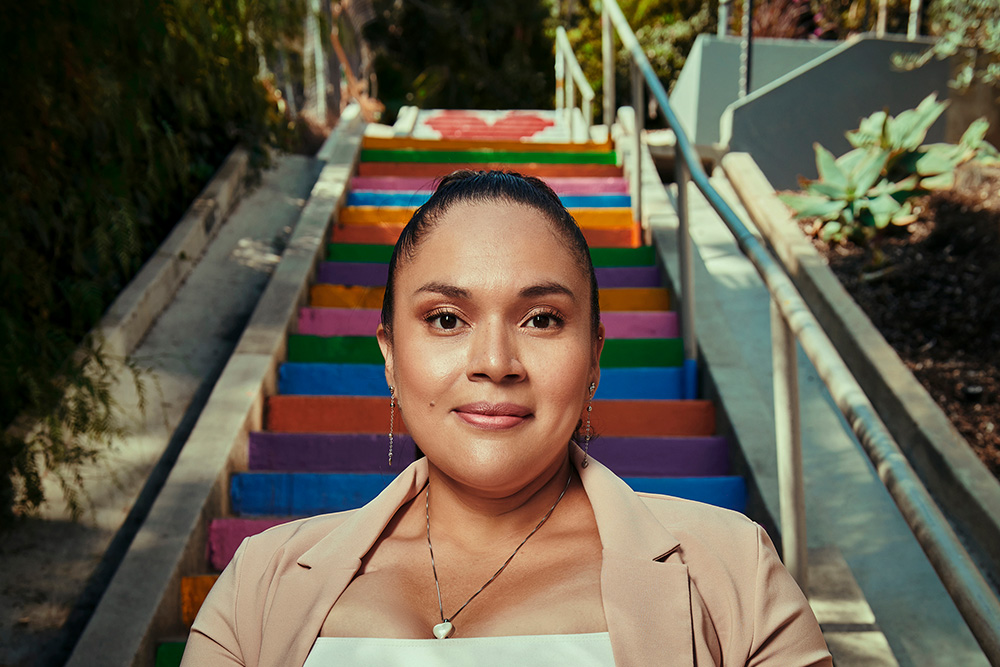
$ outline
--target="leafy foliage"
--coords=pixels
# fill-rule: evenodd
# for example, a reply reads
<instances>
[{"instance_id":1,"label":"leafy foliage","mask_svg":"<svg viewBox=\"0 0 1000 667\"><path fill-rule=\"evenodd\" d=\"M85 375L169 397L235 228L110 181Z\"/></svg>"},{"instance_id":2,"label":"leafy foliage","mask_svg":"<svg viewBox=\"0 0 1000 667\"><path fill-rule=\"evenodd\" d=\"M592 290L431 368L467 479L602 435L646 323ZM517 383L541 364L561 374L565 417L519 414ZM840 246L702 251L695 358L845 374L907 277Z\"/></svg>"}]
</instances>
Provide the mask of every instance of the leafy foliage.
<instances>
[{"instance_id":1,"label":"leafy foliage","mask_svg":"<svg viewBox=\"0 0 1000 667\"><path fill-rule=\"evenodd\" d=\"M692 0L619 0L619 6L632 27L654 70L669 91L675 83L698 34L714 31L717 24L718 0L703 2ZM603 69L600 1L580 1L575 26L567 31L585 75L593 87L598 100L603 98ZM629 55L616 36L616 107L622 104L631 104L630 85ZM600 115L602 109L597 109L595 114Z\"/></svg>"},{"instance_id":2,"label":"leafy foliage","mask_svg":"<svg viewBox=\"0 0 1000 667\"><path fill-rule=\"evenodd\" d=\"M554 40L544 27L550 12L545 4L532 0L493 0L486 2L471 0L372 0L377 19L365 28L364 35L374 49L380 99L386 104L388 115L393 118L401 106L414 105L423 108L551 108L554 88Z\"/></svg>"},{"instance_id":3,"label":"leafy foliage","mask_svg":"<svg viewBox=\"0 0 1000 667\"><path fill-rule=\"evenodd\" d=\"M99 342L86 336L107 306L161 240L236 142L247 145L259 166L266 159L266 145L280 140L285 124L263 82L258 79L258 44L274 44L301 25L300 3L271 0L123 0L111 3L92 0L40 0L30 3L5 3L0 11L0 40L5 68L5 101L0 107L0 170L4 205L0 210L0 292L5 296L0 312L0 506L29 510L43 502L42 478L51 472L61 481L72 509L79 510L73 479L80 466L96 457L123 431L109 392L115 373Z\"/></svg>"},{"instance_id":4,"label":"leafy foliage","mask_svg":"<svg viewBox=\"0 0 1000 667\"><path fill-rule=\"evenodd\" d=\"M938 102L933 94L923 100L916 109L904 111L894 118L884 111L877 112L862 120L859 129L846 133L854 149L837 159L820 144L815 144L818 179L804 182L805 194L781 194L781 199L794 210L799 218L815 217L821 222L820 235L826 241L843 241L846 237L863 244L891 224L905 225L915 220L909 198L929 191L952 188L956 169L972 159L989 164L1000 164L1000 153L983 139L989 126L984 119L977 120L968 129L958 144L924 144L927 133L946 108L948 102Z\"/></svg>"},{"instance_id":5,"label":"leafy foliage","mask_svg":"<svg viewBox=\"0 0 1000 667\"><path fill-rule=\"evenodd\" d=\"M987 84L1000 84L1000 0L934 0L928 10L930 34L938 37L934 45L922 54L896 56L896 63L907 68L919 67L933 58L941 59L956 58L959 65L956 77L952 84L955 88L964 89L977 80Z\"/></svg>"}]
</instances>

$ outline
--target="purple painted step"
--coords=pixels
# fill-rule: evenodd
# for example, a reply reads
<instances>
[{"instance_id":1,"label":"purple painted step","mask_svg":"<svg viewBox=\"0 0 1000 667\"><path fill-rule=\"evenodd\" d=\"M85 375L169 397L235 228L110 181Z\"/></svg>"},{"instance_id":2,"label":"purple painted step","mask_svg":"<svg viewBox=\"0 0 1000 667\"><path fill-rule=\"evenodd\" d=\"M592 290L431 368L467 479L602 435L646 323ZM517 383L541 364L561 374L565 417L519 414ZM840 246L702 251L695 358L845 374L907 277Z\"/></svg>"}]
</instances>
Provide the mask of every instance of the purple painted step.
<instances>
[{"instance_id":1,"label":"purple painted step","mask_svg":"<svg viewBox=\"0 0 1000 667\"><path fill-rule=\"evenodd\" d=\"M387 472L387 435L296 434L288 433L251 432L249 444L249 467L250 471L347 472ZM724 476L729 472L728 444L725 437L627 438L614 437L598 438L592 441L590 450L593 456L621 476L663 477ZM412 440L405 436L395 436L393 469L400 470L413 461L414 451Z\"/></svg>"},{"instance_id":2,"label":"purple painted step","mask_svg":"<svg viewBox=\"0 0 1000 667\"><path fill-rule=\"evenodd\" d=\"M620 476L659 477L711 477L729 475L729 448L727 440L720 436L704 437L638 438L610 437L591 440L590 452L595 458Z\"/></svg>"},{"instance_id":3,"label":"purple painted step","mask_svg":"<svg viewBox=\"0 0 1000 667\"><path fill-rule=\"evenodd\" d=\"M372 263L346 262L322 262L317 273L317 283L368 286L385 286L387 275L387 265ZM654 266L641 266L637 267L599 267L595 269L598 285L602 288L646 287L659 287L661 282L658 269Z\"/></svg>"},{"instance_id":4,"label":"purple painted step","mask_svg":"<svg viewBox=\"0 0 1000 667\"><path fill-rule=\"evenodd\" d=\"M344 285L373 286L384 286L387 278L388 266L384 264L355 262L322 262L319 266L316 279L318 283Z\"/></svg>"},{"instance_id":5,"label":"purple painted step","mask_svg":"<svg viewBox=\"0 0 1000 667\"><path fill-rule=\"evenodd\" d=\"M321 336L373 336L380 321L380 311L363 309L312 308L305 307L300 309L297 333ZM636 338L679 338L677 313L660 311L641 311L633 312L621 311L602 313L602 319L606 328L606 336L613 339Z\"/></svg>"},{"instance_id":6,"label":"purple painted step","mask_svg":"<svg viewBox=\"0 0 1000 667\"><path fill-rule=\"evenodd\" d=\"M258 432L251 432L249 436L249 471L331 472L352 473L383 473L400 471L414 460L415 452L412 440L406 435L395 435L392 468L388 467L388 434L305 434ZM388 428L388 408L386 414L386 424Z\"/></svg>"},{"instance_id":7,"label":"purple painted step","mask_svg":"<svg viewBox=\"0 0 1000 667\"><path fill-rule=\"evenodd\" d=\"M603 194L629 194L628 184L622 177L551 177L542 179L560 195ZM351 190L360 190L396 192L432 192L435 188L436 180L422 177L363 177L357 176L351 179Z\"/></svg>"},{"instance_id":8,"label":"purple painted step","mask_svg":"<svg viewBox=\"0 0 1000 667\"><path fill-rule=\"evenodd\" d=\"M209 526L207 544L207 556L211 569L221 571L228 565L244 538L260 533L274 526L288 522L293 519L286 518L248 519L238 518L213 519Z\"/></svg>"}]
</instances>

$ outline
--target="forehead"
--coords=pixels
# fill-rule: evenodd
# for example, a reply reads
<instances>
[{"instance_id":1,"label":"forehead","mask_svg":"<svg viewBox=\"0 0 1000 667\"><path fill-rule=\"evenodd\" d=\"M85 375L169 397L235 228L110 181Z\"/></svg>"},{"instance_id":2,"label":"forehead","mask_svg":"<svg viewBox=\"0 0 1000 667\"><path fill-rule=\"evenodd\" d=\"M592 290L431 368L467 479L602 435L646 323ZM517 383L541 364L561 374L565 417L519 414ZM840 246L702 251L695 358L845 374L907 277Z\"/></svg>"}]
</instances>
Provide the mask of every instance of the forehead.
<instances>
[{"instance_id":1,"label":"forehead","mask_svg":"<svg viewBox=\"0 0 1000 667\"><path fill-rule=\"evenodd\" d=\"M473 282L515 282L534 281L542 277L565 282L586 281L579 259L556 228L556 224L540 212L528 206L498 202L456 204L441 216L421 240L413 255L401 272L400 279L426 279L428 274L435 274L435 279L453 276L452 280L462 279Z\"/></svg>"}]
</instances>

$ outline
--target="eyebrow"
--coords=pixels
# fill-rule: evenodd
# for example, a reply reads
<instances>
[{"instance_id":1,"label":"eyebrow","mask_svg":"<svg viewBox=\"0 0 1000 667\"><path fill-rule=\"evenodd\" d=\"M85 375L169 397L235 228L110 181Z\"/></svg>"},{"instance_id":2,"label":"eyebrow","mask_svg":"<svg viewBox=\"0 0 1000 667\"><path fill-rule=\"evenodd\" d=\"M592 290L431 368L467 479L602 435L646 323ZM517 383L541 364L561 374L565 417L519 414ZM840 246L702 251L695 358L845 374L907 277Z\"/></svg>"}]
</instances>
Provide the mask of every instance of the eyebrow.
<instances>
[{"instance_id":1,"label":"eyebrow","mask_svg":"<svg viewBox=\"0 0 1000 667\"><path fill-rule=\"evenodd\" d=\"M523 288L519 293L519 298L536 298L558 294L567 296L575 300L575 294L570 288L553 280ZM426 293L439 294L454 299L471 299L471 292L463 288L441 282L430 282L417 289L415 294Z\"/></svg>"}]
</instances>

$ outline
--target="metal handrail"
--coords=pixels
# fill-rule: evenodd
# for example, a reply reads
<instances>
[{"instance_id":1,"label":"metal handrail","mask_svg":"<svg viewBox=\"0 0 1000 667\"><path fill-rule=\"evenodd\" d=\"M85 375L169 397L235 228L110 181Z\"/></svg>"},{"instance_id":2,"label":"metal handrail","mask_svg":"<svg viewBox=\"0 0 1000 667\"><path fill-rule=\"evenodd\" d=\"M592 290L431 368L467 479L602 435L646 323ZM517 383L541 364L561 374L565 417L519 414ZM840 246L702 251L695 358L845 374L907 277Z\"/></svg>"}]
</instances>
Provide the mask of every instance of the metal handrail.
<instances>
[{"instance_id":1,"label":"metal handrail","mask_svg":"<svg viewBox=\"0 0 1000 667\"><path fill-rule=\"evenodd\" d=\"M571 141L577 141L573 113L576 105L575 98L576 86L579 86L584 126L586 130L585 140L590 139L590 129L593 123L593 102L595 94L580 65L564 28L559 26L556 33L555 64L556 92L556 111L566 111ZM569 70L570 78L566 78L566 69Z\"/></svg>"},{"instance_id":2,"label":"metal handrail","mask_svg":"<svg viewBox=\"0 0 1000 667\"><path fill-rule=\"evenodd\" d=\"M794 341L798 340L875 467L881 479L991 664L1000 664L1000 603L863 391L783 269L711 185L698 156L669 103L668 96L615 0L602 0L605 55L612 51L614 36L608 28L612 24L632 59L634 85L643 89L643 78L676 138L676 165L680 224L682 320L693 320L693 287L686 196L689 176L734 236L742 253L752 262L771 295L773 328L776 437L779 463L779 490L786 565L803 585L805 581L805 516ZM604 110L608 110L608 96L614 94L613 62L605 58ZM643 110L636 104L636 135L641 135ZM633 99L641 102L643 91L633 91ZM641 199L641 178L637 179L636 192Z\"/></svg>"}]
</instances>

